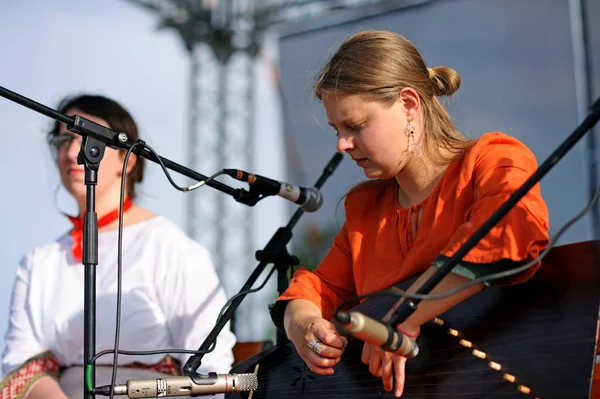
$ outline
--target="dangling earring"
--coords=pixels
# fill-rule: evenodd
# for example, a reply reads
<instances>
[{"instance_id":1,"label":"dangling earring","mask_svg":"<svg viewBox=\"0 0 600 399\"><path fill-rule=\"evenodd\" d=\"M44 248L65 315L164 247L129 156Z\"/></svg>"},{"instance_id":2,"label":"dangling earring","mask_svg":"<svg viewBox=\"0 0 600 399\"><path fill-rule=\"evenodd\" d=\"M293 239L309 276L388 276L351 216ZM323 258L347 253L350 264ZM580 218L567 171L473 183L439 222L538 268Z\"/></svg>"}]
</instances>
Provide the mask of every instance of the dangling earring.
<instances>
[{"instance_id":1,"label":"dangling earring","mask_svg":"<svg viewBox=\"0 0 600 399\"><path fill-rule=\"evenodd\" d=\"M406 127L406 132L407 136L410 135L412 142L409 146L408 150L411 157L417 158L421 156L422 154L422 149L420 145L421 144L416 143L415 136L415 131L413 126L412 126L410 121L408 121Z\"/></svg>"}]
</instances>

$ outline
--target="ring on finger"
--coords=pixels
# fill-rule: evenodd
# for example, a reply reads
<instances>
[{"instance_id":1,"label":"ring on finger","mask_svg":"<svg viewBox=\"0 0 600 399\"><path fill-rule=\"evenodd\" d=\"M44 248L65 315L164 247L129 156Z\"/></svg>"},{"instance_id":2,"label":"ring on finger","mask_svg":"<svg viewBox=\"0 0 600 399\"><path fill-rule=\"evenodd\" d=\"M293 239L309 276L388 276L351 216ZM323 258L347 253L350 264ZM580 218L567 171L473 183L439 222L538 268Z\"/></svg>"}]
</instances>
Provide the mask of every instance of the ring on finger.
<instances>
[{"instance_id":1,"label":"ring on finger","mask_svg":"<svg viewBox=\"0 0 600 399\"><path fill-rule=\"evenodd\" d=\"M308 342L308 347L312 350L319 355L321 355L321 347L319 342L315 340L313 340Z\"/></svg>"}]
</instances>

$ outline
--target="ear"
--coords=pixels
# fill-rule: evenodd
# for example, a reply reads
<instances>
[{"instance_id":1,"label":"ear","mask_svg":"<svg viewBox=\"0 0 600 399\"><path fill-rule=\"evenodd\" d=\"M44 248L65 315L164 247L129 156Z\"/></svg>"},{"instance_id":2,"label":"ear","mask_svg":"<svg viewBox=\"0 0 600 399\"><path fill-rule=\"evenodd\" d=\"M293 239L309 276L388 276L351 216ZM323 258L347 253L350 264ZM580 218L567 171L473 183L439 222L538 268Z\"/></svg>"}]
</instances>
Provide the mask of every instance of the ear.
<instances>
[{"instance_id":1,"label":"ear","mask_svg":"<svg viewBox=\"0 0 600 399\"><path fill-rule=\"evenodd\" d=\"M415 89L409 87L405 87L399 92L397 100L406 114L408 120L414 120L416 119L420 109L420 98L418 94Z\"/></svg>"}]
</instances>

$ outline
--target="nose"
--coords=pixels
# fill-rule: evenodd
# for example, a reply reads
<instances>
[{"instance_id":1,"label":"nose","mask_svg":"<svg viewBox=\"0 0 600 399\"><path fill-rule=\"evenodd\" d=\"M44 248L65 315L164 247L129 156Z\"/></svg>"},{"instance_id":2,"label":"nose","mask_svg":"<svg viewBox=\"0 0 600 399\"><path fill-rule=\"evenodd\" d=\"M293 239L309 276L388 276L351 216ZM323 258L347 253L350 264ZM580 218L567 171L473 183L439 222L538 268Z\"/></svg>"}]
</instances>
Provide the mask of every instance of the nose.
<instances>
[{"instance_id":1,"label":"nose","mask_svg":"<svg viewBox=\"0 0 600 399\"><path fill-rule=\"evenodd\" d=\"M66 154L68 159L71 160L76 160L81 146L82 141L80 137L75 137L71 142L66 150Z\"/></svg>"},{"instance_id":2,"label":"nose","mask_svg":"<svg viewBox=\"0 0 600 399\"><path fill-rule=\"evenodd\" d=\"M354 139L349 135L340 132L338 135L337 144L337 151L341 153L346 153L354 149Z\"/></svg>"}]
</instances>

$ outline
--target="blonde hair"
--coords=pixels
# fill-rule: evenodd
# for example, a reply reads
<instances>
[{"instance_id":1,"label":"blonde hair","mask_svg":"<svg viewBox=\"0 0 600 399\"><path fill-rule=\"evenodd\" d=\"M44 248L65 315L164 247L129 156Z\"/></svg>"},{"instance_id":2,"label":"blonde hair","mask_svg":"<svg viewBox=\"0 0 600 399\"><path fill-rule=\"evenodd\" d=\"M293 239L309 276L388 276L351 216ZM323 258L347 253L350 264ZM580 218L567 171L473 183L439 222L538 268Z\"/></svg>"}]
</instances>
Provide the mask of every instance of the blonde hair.
<instances>
[{"instance_id":1,"label":"blonde hair","mask_svg":"<svg viewBox=\"0 0 600 399\"><path fill-rule=\"evenodd\" d=\"M361 95L373 100L389 105L396 101L400 90L406 87L412 87L418 94L421 101L424 120L423 148L438 163L449 163L471 146L474 141L466 139L463 134L455 128L447 111L437 98L439 96L450 96L460 87L460 78L457 72L450 68L441 66L433 68L428 68L419 52L412 43L399 34L387 31L370 30L353 34L346 39L323 69L317 79L313 90L316 97L321 100L324 93L334 93L346 95ZM450 155L443 156L442 148L446 150Z\"/></svg>"}]
</instances>

